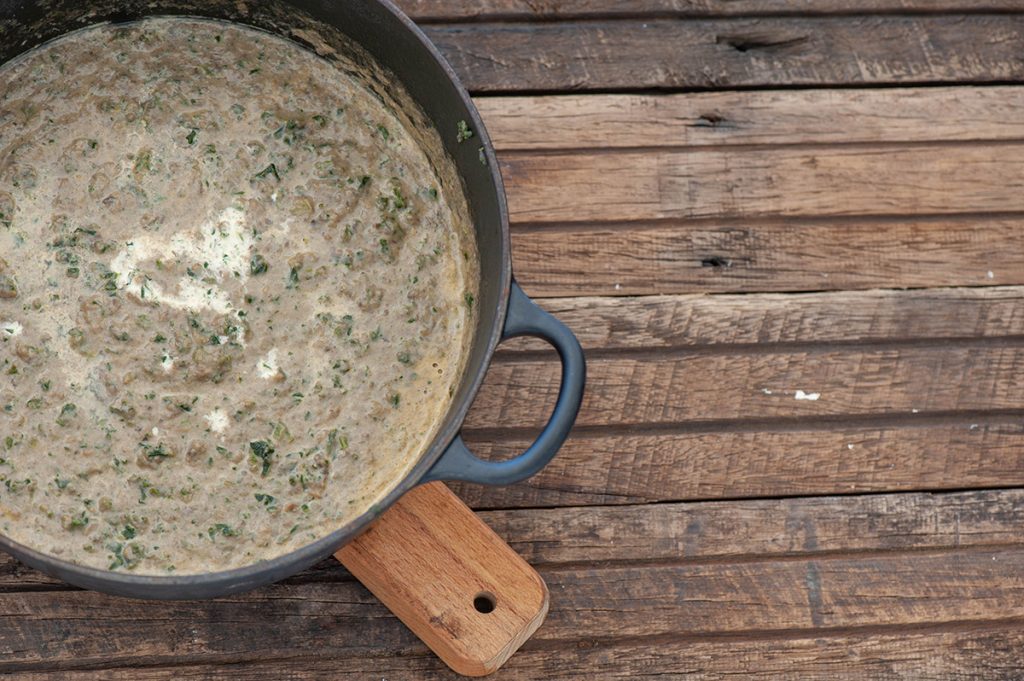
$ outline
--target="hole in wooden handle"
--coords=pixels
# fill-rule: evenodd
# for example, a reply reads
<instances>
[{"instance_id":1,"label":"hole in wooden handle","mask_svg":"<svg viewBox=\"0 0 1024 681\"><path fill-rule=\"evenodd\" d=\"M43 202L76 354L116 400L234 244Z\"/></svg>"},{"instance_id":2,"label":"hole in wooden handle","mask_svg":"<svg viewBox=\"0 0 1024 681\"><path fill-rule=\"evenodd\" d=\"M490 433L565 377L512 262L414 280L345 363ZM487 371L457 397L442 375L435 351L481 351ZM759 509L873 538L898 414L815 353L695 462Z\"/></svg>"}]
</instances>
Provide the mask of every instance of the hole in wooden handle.
<instances>
[{"instance_id":1,"label":"hole in wooden handle","mask_svg":"<svg viewBox=\"0 0 1024 681\"><path fill-rule=\"evenodd\" d=\"M492 594L488 592L482 592L476 595L473 602L475 608L479 613L486 614L492 613L495 609L497 604L496 597Z\"/></svg>"}]
</instances>

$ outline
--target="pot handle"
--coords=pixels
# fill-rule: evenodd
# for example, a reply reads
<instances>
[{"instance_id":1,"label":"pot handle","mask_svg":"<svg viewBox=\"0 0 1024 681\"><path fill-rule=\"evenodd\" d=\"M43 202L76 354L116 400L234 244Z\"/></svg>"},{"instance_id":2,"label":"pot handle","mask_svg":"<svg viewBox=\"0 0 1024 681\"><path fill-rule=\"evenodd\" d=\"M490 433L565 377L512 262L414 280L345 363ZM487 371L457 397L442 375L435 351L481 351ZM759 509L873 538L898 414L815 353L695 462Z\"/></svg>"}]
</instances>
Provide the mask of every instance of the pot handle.
<instances>
[{"instance_id":1,"label":"pot handle","mask_svg":"<svg viewBox=\"0 0 1024 681\"><path fill-rule=\"evenodd\" d=\"M539 307L513 281L505 327L503 331L502 341L521 336L532 336L545 340L557 350L562 362L562 372L560 392L551 418L535 442L522 454L510 460L497 462L483 460L475 456L468 448L459 434L421 482L461 480L490 485L508 485L527 479L546 466L566 440L579 412L583 397L586 371L585 359L579 342L567 326Z\"/></svg>"}]
</instances>

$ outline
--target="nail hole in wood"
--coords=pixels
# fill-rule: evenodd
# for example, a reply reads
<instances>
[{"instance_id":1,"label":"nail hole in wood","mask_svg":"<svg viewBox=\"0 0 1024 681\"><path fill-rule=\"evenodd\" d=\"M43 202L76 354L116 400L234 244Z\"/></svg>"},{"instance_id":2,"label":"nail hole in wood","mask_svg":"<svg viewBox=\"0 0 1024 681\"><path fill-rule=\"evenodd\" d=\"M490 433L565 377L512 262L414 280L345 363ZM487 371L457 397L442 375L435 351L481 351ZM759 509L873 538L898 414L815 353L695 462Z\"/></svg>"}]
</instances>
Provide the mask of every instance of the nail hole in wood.
<instances>
[{"instance_id":1,"label":"nail hole in wood","mask_svg":"<svg viewBox=\"0 0 1024 681\"><path fill-rule=\"evenodd\" d=\"M719 256L715 256L707 258L701 260L701 267L724 268L728 268L732 266L732 261L726 258Z\"/></svg>"},{"instance_id":2,"label":"nail hole in wood","mask_svg":"<svg viewBox=\"0 0 1024 681\"><path fill-rule=\"evenodd\" d=\"M488 614L494 611L496 607L496 599L493 594L486 592L480 592L474 599L474 606L477 611L483 614Z\"/></svg>"}]
</instances>

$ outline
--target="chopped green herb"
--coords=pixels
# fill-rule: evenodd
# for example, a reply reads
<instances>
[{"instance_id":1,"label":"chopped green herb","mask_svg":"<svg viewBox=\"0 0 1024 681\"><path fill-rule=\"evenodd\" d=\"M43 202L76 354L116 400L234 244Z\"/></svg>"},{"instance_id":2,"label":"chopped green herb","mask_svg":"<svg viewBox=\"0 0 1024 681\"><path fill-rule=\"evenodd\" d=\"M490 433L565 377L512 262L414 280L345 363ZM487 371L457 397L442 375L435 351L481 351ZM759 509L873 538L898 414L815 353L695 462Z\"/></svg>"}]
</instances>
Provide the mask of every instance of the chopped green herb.
<instances>
[{"instance_id":1,"label":"chopped green herb","mask_svg":"<svg viewBox=\"0 0 1024 681\"><path fill-rule=\"evenodd\" d=\"M269 270L269 264L261 254L255 254L250 261L250 271L252 275L257 276L263 274Z\"/></svg>"},{"instance_id":2,"label":"chopped green herb","mask_svg":"<svg viewBox=\"0 0 1024 681\"><path fill-rule=\"evenodd\" d=\"M261 179L265 178L269 175L273 175L277 181L281 180L277 167L275 163L270 163L268 166L256 174L254 177Z\"/></svg>"},{"instance_id":3,"label":"chopped green herb","mask_svg":"<svg viewBox=\"0 0 1024 681\"><path fill-rule=\"evenodd\" d=\"M274 447L268 442L264 440L250 442L250 447L253 457L261 463L261 475L265 477L271 468L272 456L275 451Z\"/></svg>"},{"instance_id":4,"label":"chopped green herb","mask_svg":"<svg viewBox=\"0 0 1024 681\"><path fill-rule=\"evenodd\" d=\"M189 145L194 145L197 137L198 130L193 128L190 131L186 137L186 139Z\"/></svg>"},{"instance_id":5,"label":"chopped green herb","mask_svg":"<svg viewBox=\"0 0 1024 681\"><path fill-rule=\"evenodd\" d=\"M268 494L260 493L256 493L254 496L257 501L261 503L268 508L273 506L276 500L274 496Z\"/></svg>"},{"instance_id":6,"label":"chopped green herb","mask_svg":"<svg viewBox=\"0 0 1024 681\"><path fill-rule=\"evenodd\" d=\"M274 426L272 434L273 439L279 443L292 441L294 438L285 424L281 422L277 422Z\"/></svg>"},{"instance_id":7,"label":"chopped green herb","mask_svg":"<svg viewBox=\"0 0 1024 681\"><path fill-rule=\"evenodd\" d=\"M474 136L474 132L470 128L468 124L464 119L457 122L457 141L461 143L472 138Z\"/></svg>"},{"instance_id":8,"label":"chopped green herb","mask_svg":"<svg viewBox=\"0 0 1024 681\"><path fill-rule=\"evenodd\" d=\"M208 529L208 535L212 540L218 535L228 537L238 536L240 532L228 525L223 523L217 523Z\"/></svg>"},{"instance_id":9,"label":"chopped green herb","mask_svg":"<svg viewBox=\"0 0 1024 681\"><path fill-rule=\"evenodd\" d=\"M393 197L392 201L395 209L400 210L406 207L407 203L405 198L398 187L393 188Z\"/></svg>"},{"instance_id":10,"label":"chopped green herb","mask_svg":"<svg viewBox=\"0 0 1024 681\"><path fill-rule=\"evenodd\" d=\"M63 406L59 415L56 421L59 426L64 427L70 424L71 421L77 413L77 406L71 402Z\"/></svg>"},{"instance_id":11,"label":"chopped green herb","mask_svg":"<svg viewBox=\"0 0 1024 681\"><path fill-rule=\"evenodd\" d=\"M167 450L162 443L158 444L154 446L144 442L141 445L145 458L151 461L159 461L173 457L173 453Z\"/></svg>"}]
</instances>

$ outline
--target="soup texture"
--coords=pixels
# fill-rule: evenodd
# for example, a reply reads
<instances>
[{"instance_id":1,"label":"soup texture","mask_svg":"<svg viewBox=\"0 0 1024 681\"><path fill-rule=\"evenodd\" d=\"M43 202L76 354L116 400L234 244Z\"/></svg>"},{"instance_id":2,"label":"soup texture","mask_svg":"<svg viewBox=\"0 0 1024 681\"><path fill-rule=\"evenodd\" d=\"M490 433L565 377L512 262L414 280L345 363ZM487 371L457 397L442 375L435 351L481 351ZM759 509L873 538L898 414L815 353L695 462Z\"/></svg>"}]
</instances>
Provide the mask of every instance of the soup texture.
<instances>
[{"instance_id":1,"label":"soup texture","mask_svg":"<svg viewBox=\"0 0 1024 681\"><path fill-rule=\"evenodd\" d=\"M374 504L406 474L436 434L463 369L477 295L477 257L460 184L444 174L449 160L426 153L422 136L355 75L285 39L242 26L179 18L156 18L133 24L94 26L47 44L0 68L0 534L44 553L87 566L146 574L192 574L236 568L278 556L323 537Z\"/></svg>"}]
</instances>

